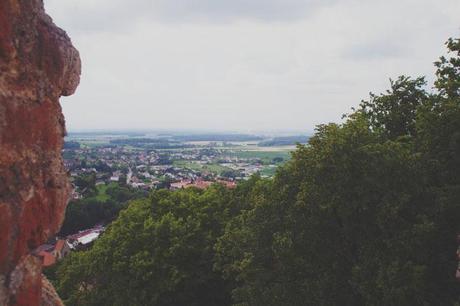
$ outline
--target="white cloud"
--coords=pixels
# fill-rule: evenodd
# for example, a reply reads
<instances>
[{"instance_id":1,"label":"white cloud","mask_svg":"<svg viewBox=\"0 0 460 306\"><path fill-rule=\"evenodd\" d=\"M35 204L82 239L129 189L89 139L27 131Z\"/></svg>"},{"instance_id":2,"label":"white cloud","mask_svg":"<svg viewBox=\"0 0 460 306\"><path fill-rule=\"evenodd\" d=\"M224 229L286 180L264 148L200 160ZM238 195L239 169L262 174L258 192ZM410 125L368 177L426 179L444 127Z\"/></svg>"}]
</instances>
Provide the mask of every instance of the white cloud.
<instances>
[{"instance_id":1,"label":"white cloud","mask_svg":"<svg viewBox=\"0 0 460 306\"><path fill-rule=\"evenodd\" d=\"M62 101L69 129L94 128L190 128L230 130L297 129L309 131L318 123L340 120L340 115L359 103L370 91L381 92L388 86L388 78L403 74L415 76L433 74L433 62L444 51L443 42L450 36L459 36L458 16L460 4L457 0L351 1L297 1L292 0L248 1L175 1L53 0L45 3L49 13L61 27L68 31L81 54L83 62L82 83L76 94Z\"/></svg>"}]
</instances>

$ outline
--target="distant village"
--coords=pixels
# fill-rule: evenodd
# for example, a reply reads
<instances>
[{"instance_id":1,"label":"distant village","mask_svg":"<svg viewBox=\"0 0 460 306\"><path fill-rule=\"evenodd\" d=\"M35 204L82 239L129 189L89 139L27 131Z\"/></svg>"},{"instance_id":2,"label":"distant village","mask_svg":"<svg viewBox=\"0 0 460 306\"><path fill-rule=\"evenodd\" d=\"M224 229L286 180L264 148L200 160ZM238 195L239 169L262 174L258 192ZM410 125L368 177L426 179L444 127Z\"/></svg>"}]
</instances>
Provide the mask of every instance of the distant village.
<instances>
[{"instance_id":1,"label":"distant village","mask_svg":"<svg viewBox=\"0 0 460 306\"><path fill-rule=\"evenodd\" d=\"M68 142L63 150L64 164L69 174L73 187L71 199L75 200L84 199L88 186L79 182L84 178L93 178L96 189L115 184L126 186L146 192L157 189L166 189L175 190L192 187L201 189L205 189L214 184L220 184L227 188L236 188L238 181L247 179L252 175L258 173L266 177L263 171L272 172L283 159L279 157L272 159L264 160L257 156L248 156L242 157L235 154L235 150L224 149L213 143L208 146L186 146L182 148L166 149L161 150L123 145L107 145L85 146L75 142ZM42 259L44 267L52 266L71 252L86 249L104 232L105 228L104 224L99 224L94 227L87 229L62 237L56 237L35 250L35 254Z\"/></svg>"},{"instance_id":2,"label":"distant village","mask_svg":"<svg viewBox=\"0 0 460 306\"><path fill-rule=\"evenodd\" d=\"M213 148L188 148L183 150L165 151L135 149L123 146L114 147L89 147L64 150L65 165L73 179L81 175L92 173L96 175L96 185L105 184L112 182L124 183L133 187L148 190L163 188L176 189L190 187L205 188L213 183L217 182L231 188L235 186L237 181L247 179L253 174L258 173L267 168L276 168L276 163L265 165L258 157L243 158L235 156L225 155L226 151ZM76 188L72 197L77 198L81 197L81 191Z\"/></svg>"}]
</instances>

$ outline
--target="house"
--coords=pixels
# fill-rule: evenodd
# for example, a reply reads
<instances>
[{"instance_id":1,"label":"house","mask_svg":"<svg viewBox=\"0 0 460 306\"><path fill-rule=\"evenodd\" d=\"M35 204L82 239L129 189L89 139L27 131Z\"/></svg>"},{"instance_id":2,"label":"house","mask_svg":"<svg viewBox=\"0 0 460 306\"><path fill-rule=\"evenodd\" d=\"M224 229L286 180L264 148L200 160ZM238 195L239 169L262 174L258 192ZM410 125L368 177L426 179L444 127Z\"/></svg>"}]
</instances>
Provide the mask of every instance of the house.
<instances>
[{"instance_id":1,"label":"house","mask_svg":"<svg viewBox=\"0 0 460 306\"><path fill-rule=\"evenodd\" d=\"M144 188L148 186L145 183L141 182L134 182L130 184L132 185L131 186L135 188Z\"/></svg>"},{"instance_id":2,"label":"house","mask_svg":"<svg viewBox=\"0 0 460 306\"><path fill-rule=\"evenodd\" d=\"M231 189L236 188L236 183L233 181L221 180L216 181L220 184L224 185L224 187Z\"/></svg>"},{"instance_id":3,"label":"house","mask_svg":"<svg viewBox=\"0 0 460 306\"><path fill-rule=\"evenodd\" d=\"M84 246L85 246L91 243L97 239L99 237L100 233L98 232L91 232L77 239L78 243Z\"/></svg>"},{"instance_id":4,"label":"house","mask_svg":"<svg viewBox=\"0 0 460 306\"><path fill-rule=\"evenodd\" d=\"M56 262L56 257L51 253L46 251L42 251L37 254L37 255L42 261L42 266L44 267L48 267L54 265Z\"/></svg>"},{"instance_id":5,"label":"house","mask_svg":"<svg viewBox=\"0 0 460 306\"><path fill-rule=\"evenodd\" d=\"M102 225L98 225L94 227L93 228L81 231L79 233L72 235L67 236L67 239L69 246L70 249L84 249L90 246L100 235L105 229Z\"/></svg>"},{"instance_id":6,"label":"house","mask_svg":"<svg viewBox=\"0 0 460 306\"><path fill-rule=\"evenodd\" d=\"M61 239L56 242L55 245L48 244L42 245L33 252L42 260L43 267L48 267L55 264L59 260L63 259L71 250L69 245L66 240Z\"/></svg>"},{"instance_id":7,"label":"house","mask_svg":"<svg viewBox=\"0 0 460 306\"><path fill-rule=\"evenodd\" d=\"M58 261L62 259L69 254L71 250L70 246L67 241L63 239L59 239L54 247L54 249L52 253Z\"/></svg>"},{"instance_id":8,"label":"house","mask_svg":"<svg viewBox=\"0 0 460 306\"><path fill-rule=\"evenodd\" d=\"M50 244L44 244L35 249L33 253L42 260L42 263L43 267L47 267L52 265L56 262L56 258L55 257L52 253L54 246Z\"/></svg>"},{"instance_id":9,"label":"house","mask_svg":"<svg viewBox=\"0 0 460 306\"><path fill-rule=\"evenodd\" d=\"M205 189L212 185L214 183L210 181L206 181L201 179L196 179L194 183L187 186L188 187L195 187L201 189Z\"/></svg>"},{"instance_id":10,"label":"house","mask_svg":"<svg viewBox=\"0 0 460 306\"><path fill-rule=\"evenodd\" d=\"M191 181L189 180L181 180L183 181L172 183L170 185L170 189L172 190L176 190L184 188L190 185L191 183Z\"/></svg>"},{"instance_id":11,"label":"house","mask_svg":"<svg viewBox=\"0 0 460 306\"><path fill-rule=\"evenodd\" d=\"M73 188L71 195L71 199L81 199L82 197L83 196L79 193L74 189Z\"/></svg>"}]
</instances>

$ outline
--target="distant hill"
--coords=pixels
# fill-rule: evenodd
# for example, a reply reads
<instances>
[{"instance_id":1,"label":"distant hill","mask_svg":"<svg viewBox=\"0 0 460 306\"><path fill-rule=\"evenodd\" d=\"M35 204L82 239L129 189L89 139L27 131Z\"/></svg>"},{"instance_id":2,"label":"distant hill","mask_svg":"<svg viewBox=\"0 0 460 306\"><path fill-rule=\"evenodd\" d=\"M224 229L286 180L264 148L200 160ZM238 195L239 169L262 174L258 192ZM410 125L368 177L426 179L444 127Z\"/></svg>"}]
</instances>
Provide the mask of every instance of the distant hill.
<instances>
[{"instance_id":1,"label":"distant hill","mask_svg":"<svg viewBox=\"0 0 460 306\"><path fill-rule=\"evenodd\" d=\"M259 136L246 134L191 134L189 135L178 135L171 137L175 140L180 141L236 141L234 142L243 141L259 141L265 138Z\"/></svg>"},{"instance_id":2,"label":"distant hill","mask_svg":"<svg viewBox=\"0 0 460 306\"><path fill-rule=\"evenodd\" d=\"M146 134L142 132L128 131L90 131L86 132L69 132L66 137L74 137L72 138L80 137L84 138L88 137L103 136L119 136L138 137L142 137L146 135Z\"/></svg>"},{"instance_id":3,"label":"distant hill","mask_svg":"<svg viewBox=\"0 0 460 306\"><path fill-rule=\"evenodd\" d=\"M303 135L299 135L297 136L289 136L277 137L267 140L265 140L259 143L259 146L263 146L267 147L272 146L281 146L294 145L298 143L304 144L308 142L309 136Z\"/></svg>"},{"instance_id":4,"label":"distant hill","mask_svg":"<svg viewBox=\"0 0 460 306\"><path fill-rule=\"evenodd\" d=\"M144 147L154 149L165 149L180 148L184 148L189 147L189 145L176 141L167 139L159 138L123 138L121 139L116 139L110 140L110 144L117 145L129 145L139 147Z\"/></svg>"},{"instance_id":5,"label":"distant hill","mask_svg":"<svg viewBox=\"0 0 460 306\"><path fill-rule=\"evenodd\" d=\"M64 144L63 148L66 149L78 149L80 148L80 144L79 142L71 141L65 141Z\"/></svg>"}]
</instances>

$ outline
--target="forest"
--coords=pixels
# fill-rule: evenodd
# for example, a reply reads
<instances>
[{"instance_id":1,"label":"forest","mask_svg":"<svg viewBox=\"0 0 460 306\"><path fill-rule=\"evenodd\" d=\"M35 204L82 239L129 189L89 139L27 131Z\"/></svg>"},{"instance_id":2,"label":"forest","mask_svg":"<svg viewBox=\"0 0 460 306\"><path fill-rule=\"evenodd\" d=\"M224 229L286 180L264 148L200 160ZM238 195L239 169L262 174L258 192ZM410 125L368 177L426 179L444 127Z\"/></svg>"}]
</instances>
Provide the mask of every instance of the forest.
<instances>
[{"instance_id":1,"label":"forest","mask_svg":"<svg viewBox=\"0 0 460 306\"><path fill-rule=\"evenodd\" d=\"M460 305L459 283L455 277L457 266L457 235L460 229L460 39L449 39L446 44L448 53L435 62L435 84L427 84L425 78L401 76L391 81L389 89L382 94L372 94L338 123L319 125L306 145L298 145L290 160L279 167L274 179L263 179L256 175L232 190L216 184L204 191L192 188L176 191L160 190L152 192L148 197L131 201L91 249L73 253L61 262L50 277L66 305L160 305L164 306L201 305Z\"/></svg>"}]
</instances>

